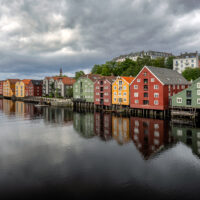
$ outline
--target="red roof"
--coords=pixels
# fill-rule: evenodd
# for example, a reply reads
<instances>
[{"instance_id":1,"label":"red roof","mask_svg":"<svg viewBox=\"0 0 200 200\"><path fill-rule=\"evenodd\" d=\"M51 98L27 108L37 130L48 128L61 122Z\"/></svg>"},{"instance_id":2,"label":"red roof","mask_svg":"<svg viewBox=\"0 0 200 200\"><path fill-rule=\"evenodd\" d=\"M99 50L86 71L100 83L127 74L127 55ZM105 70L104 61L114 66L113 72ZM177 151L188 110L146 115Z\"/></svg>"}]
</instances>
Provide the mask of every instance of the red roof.
<instances>
[{"instance_id":1,"label":"red roof","mask_svg":"<svg viewBox=\"0 0 200 200\"><path fill-rule=\"evenodd\" d=\"M30 83L31 79L25 79L21 81L26 85L28 85Z\"/></svg>"},{"instance_id":2,"label":"red roof","mask_svg":"<svg viewBox=\"0 0 200 200\"><path fill-rule=\"evenodd\" d=\"M63 77L62 80L63 84L68 85L74 85L72 84L76 82L76 80L75 79L67 77Z\"/></svg>"},{"instance_id":3,"label":"red roof","mask_svg":"<svg viewBox=\"0 0 200 200\"><path fill-rule=\"evenodd\" d=\"M14 84L18 81L21 81L18 79L6 79L12 84Z\"/></svg>"},{"instance_id":4,"label":"red roof","mask_svg":"<svg viewBox=\"0 0 200 200\"><path fill-rule=\"evenodd\" d=\"M129 84L136 78L132 77L126 77L122 76L121 78L122 78L128 82Z\"/></svg>"}]
</instances>

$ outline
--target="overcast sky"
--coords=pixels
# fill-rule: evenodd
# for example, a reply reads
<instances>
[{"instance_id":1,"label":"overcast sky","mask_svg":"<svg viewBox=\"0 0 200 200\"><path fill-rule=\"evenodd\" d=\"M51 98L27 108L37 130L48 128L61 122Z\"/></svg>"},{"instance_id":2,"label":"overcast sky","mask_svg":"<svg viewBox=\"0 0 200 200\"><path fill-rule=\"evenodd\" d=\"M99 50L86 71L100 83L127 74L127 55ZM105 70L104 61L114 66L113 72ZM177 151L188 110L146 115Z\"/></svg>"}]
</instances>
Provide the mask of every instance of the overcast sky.
<instances>
[{"instance_id":1,"label":"overcast sky","mask_svg":"<svg viewBox=\"0 0 200 200\"><path fill-rule=\"evenodd\" d=\"M171 52L175 54L187 51L199 51L200 41L200 0L0 0L0 79L13 78L42 78L47 75L57 74L61 66L65 74L71 75L78 70L84 70L88 72L94 64L100 64L122 54L144 50L150 50Z\"/></svg>"}]
</instances>

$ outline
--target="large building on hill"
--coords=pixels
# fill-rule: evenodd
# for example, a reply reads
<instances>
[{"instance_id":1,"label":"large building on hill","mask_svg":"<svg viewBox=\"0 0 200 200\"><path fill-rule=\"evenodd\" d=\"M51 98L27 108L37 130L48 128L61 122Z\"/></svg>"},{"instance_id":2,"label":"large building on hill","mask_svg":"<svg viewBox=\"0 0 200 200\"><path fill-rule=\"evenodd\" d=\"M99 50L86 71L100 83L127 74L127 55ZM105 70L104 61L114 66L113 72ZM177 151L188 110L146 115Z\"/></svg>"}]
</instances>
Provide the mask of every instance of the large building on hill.
<instances>
[{"instance_id":1,"label":"large building on hill","mask_svg":"<svg viewBox=\"0 0 200 200\"><path fill-rule=\"evenodd\" d=\"M152 59L154 59L162 57L167 58L171 56L173 56L173 54L171 53L161 52L153 51L149 50L151 51L144 51L132 53L124 55L120 55L120 56L113 59L113 61L118 62L122 62L126 60L127 58L133 60L133 61L137 61L137 58L143 58L144 56L148 56Z\"/></svg>"},{"instance_id":2,"label":"large building on hill","mask_svg":"<svg viewBox=\"0 0 200 200\"><path fill-rule=\"evenodd\" d=\"M169 106L170 102L169 103L169 98L175 94L183 90L189 86L190 84L182 75L175 71L168 69L148 66L144 66L142 70L139 73L131 84L130 87L130 107L133 108L141 109L160 110L167 110Z\"/></svg>"},{"instance_id":3,"label":"large building on hill","mask_svg":"<svg viewBox=\"0 0 200 200\"><path fill-rule=\"evenodd\" d=\"M73 85L73 97L74 101L85 102L90 103L94 103L94 83L102 77L101 75L95 74L88 74L79 78Z\"/></svg>"},{"instance_id":4,"label":"large building on hill","mask_svg":"<svg viewBox=\"0 0 200 200\"><path fill-rule=\"evenodd\" d=\"M181 54L175 58L173 60L173 70L176 70L177 72L182 73L185 69L189 67L191 68L195 68L199 67L199 58L197 50L195 53L186 53L188 52Z\"/></svg>"}]
</instances>

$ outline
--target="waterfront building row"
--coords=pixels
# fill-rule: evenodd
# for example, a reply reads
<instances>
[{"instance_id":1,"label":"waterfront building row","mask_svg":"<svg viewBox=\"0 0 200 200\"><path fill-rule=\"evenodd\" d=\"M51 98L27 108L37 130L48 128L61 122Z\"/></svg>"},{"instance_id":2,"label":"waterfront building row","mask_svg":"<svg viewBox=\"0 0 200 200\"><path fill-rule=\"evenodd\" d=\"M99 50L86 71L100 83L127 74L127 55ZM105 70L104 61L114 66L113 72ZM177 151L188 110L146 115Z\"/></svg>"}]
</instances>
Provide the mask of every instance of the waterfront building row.
<instances>
[{"instance_id":1,"label":"waterfront building row","mask_svg":"<svg viewBox=\"0 0 200 200\"><path fill-rule=\"evenodd\" d=\"M139 73L136 77L128 77L120 76L116 77L110 76L109 77L97 75L87 75L80 78L74 83L73 88L73 98L75 102L93 103L97 106L109 107L114 106L127 106L131 108L145 109L156 110L168 110L170 103L170 98L174 95L188 87L190 84L182 75L175 71L169 69L145 66Z\"/></svg>"}]
</instances>

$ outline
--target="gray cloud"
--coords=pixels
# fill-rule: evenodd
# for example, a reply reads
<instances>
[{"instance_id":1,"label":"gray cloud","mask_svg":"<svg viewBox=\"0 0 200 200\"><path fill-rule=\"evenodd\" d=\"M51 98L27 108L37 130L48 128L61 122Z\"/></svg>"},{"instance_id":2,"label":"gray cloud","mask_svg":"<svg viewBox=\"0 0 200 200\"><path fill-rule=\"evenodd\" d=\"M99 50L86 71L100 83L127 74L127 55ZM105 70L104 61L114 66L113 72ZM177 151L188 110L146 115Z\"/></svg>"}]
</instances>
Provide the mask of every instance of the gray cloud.
<instances>
[{"instance_id":1,"label":"gray cloud","mask_svg":"<svg viewBox=\"0 0 200 200\"><path fill-rule=\"evenodd\" d=\"M41 74L56 73L62 66L65 73L73 73L77 70L90 68L95 64L102 63L124 53L142 50L156 50L177 53L184 51L194 51L198 50L200 40L198 36L200 31L200 3L196 0L170 0L166 1L158 0L107 0L103 1L85 0L69 0L51 1L45 0L41 1L37 0L0 0L0 56L1 60L0 65L0 78L7 78L8 74L13 72L16 76L23 77L25 73L28 78L34 73L34 77L41 77Z\"/></svg>"}]
</instances>

